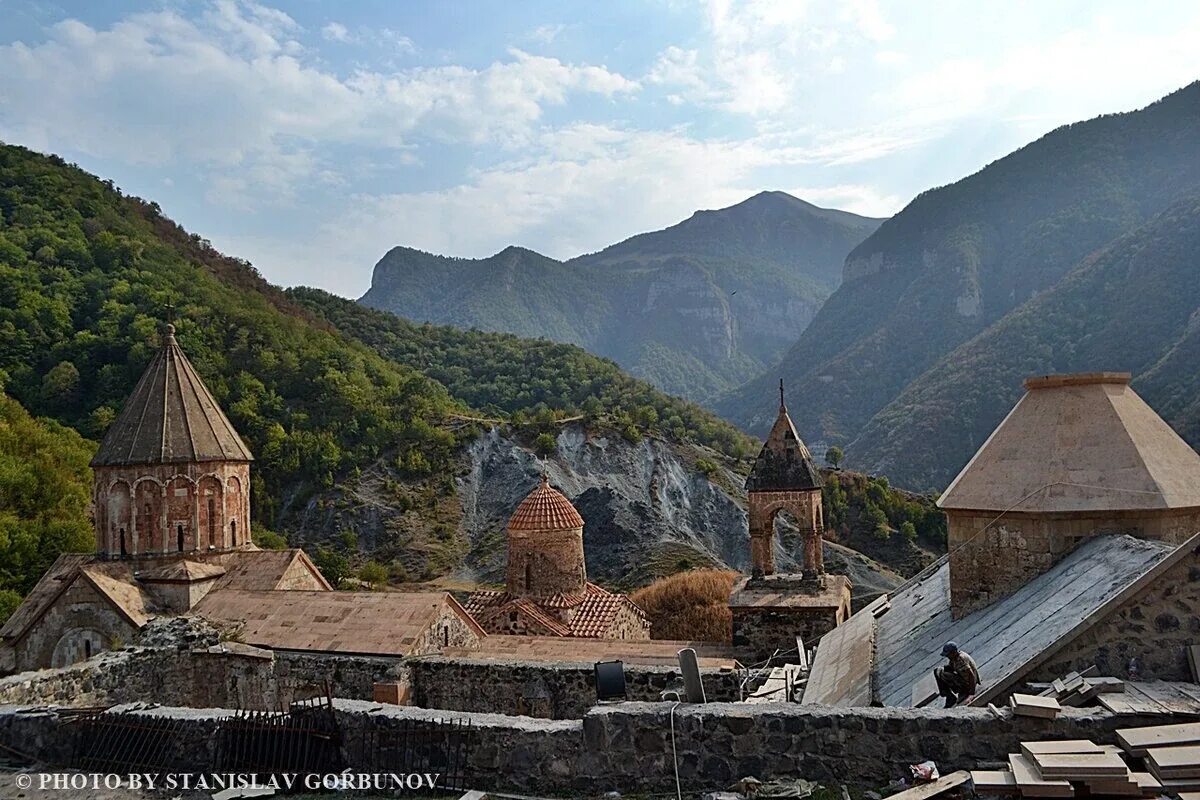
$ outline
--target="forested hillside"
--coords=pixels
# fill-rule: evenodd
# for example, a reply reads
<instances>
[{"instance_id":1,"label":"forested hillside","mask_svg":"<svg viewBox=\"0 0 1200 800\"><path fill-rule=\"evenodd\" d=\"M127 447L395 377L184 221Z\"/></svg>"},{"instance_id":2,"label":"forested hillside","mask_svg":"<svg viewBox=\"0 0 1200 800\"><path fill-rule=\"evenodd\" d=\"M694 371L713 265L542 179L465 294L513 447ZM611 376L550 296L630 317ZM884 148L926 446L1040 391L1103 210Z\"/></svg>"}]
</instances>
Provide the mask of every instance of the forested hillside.
<instances>
[{"instance_id":1,"label":"forested hillside","mask_svg":"<svg viewBox=\"0 0 1200 800\"><path fill-rule=\"evenodd\" d=\"M574 344L613 360L630 373L671 393L706 403L776 361L801 332L839 280L842 260L880 221L815 206L781 192L764 192L730 208L700 212L668 229L639 235L592 254L561 263L524 248L510 247L485 259L449 258L397 246L379 261L363 303L412 320L504 332Z\"/></svg>"},{"instance_id":2,"label":"forested hillside","mask_svg":"<svg viewBox=\"0 0 1200 800\"><path fill-rule=\"evenodd\" d=\"M424 472L447 466L459 442L438 424L448 411L459 408L444 387L307 318L244 263L223 256L161 215L157 205L121 195L115 188L59 160L13 146L0 147L0 367L8 376L8 391L33 413L54 418L96 439L112 421L157 346L157 327L172 314L184 349L255 454L253 513L256 520L271 525L288 504L319 488L331 486L337 474L378 457L385 448L397 448Z\"/></svg>"},{"instance_id":3,"label":"forested hillside","mask_svg":"<svg viewBox=\"0 0 1200 800\"><path fill-rule=\"evenodd\" d=\"M95 446L72 430L50 420L34 419L14 400L6 395L0 384L0 622L7 618L23 595L61 552L90 551L95 543L88 511L91 492L91 476L88 464Z\"/></svg>"},{"instance_id":4,"label":"forested hillside","mask_svg":"<svg viewBox=\"0 0 1200 800\"><path fill-rule=\"evenodd\" d=\"M718 408L751 432L762 432L771 419L770 387L783 374L794 406L806 410L795 421L811 445L846 444L848 463L872 470L885 464L880 442L904 422L904 402L888 410L886 420L871 421L939 360L1037 294L1056 285L1080 261L1142 225L1176 200L1200 189L1200 86L1197 82L1140 111L1101 117L1059 129L955 184L925 192L853 250L846 260L844 281L779 365L724 399ZM961 464L958 454L972 445L970 438L944 446L923 437L913 454L889 448L886 463L892 478L902 485L940 479ZM1123 344L1115 341L1094 369L1113 368ZM920 422L925 437L951 437L964 432L931 428L931 416ZM990 378L985 375L963 387L973 397ZM927 446L941 454L935 464L919 450ZM909 471L904 463L912 457L924 464ZM941 398L941 404L960 402L958 395ZM870 425L870 442L858 439ZM1081 315L1092 313L1086 305L1076 309Z\"/></svg>"},{"instance_id":5,"label":"forested hillside","mask_svg":"<svg viewBox=\"0 0 1200 800\"><path fill-rule=\"evenodd\" d=\"M1081 264L1053 288L1037 296L940 360L873 419L855 444L859 459L888 474L899 475L918 485L945 485L1020 397L1022 379L1030 375L1082 371L1128 371L1134 374L1134 389L1195 447L1200 443L1200 352L1197 348L1200 314L1200 195L1176 203L1161 214Z\"/></svg>"},{"instance_id":6,"label":"forested hillside","mask_svg":"<svg viewBox=\"0 0 1200 800\"><path fill-rule=\"evenodd\" d=\"M591 422L603 422L636 437L641 432L655 432L677 441L691 440L737 459L754 454L757 446L754 441L695 404L664 394L646 382L632 378L611 361L593 355L576 346L540 339L524 339L511 334L464 331L453 327L413 323L386 312L375 310L317 289L299 288L288 290L289 297L316 317L322 318L396 362L418 369L448 388L450 394L476 410L516 423L580 416Z\"/></svg>"}]
</instances>

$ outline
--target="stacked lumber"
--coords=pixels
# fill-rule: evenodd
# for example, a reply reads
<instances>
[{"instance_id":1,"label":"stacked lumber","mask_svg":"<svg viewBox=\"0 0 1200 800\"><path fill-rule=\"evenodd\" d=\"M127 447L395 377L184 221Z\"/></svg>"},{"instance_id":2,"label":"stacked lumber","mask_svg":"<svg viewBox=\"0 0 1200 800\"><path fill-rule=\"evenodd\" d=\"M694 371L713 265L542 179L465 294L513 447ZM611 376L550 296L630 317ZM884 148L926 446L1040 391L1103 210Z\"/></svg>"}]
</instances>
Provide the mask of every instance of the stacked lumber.
<instances>
[{"instance_id":1,"label":"stacked lumber","mask_svg":"<svg viewBox=\"0 0 1200 800\"><path fill-rule=\"evenodd\" d=\"M1161 784L1164 790L1173 792L1200 790L1200 723L1179 724L1123 729L1117 731L1117 740L1130 756L1143 758L1150 772Z\"/></svg>"},{"instance_id":2,"label":"stacked lumber","mask_svg":"<svg viewBox=\"0 0 1200 800\"><path fill-rule=\"evenodd\" d=\"M1163 786L1154 775L1131 770L1125 760L1122 748L1112 745L1104 745L1085 740L1022 741L1020 753L1009 754L1009 770L982 770L971 773L977 795L1004 795L1037 798L1070 798L1081 792L1093 796L1141 798L1155 796Z\"/></svg>"},{"instance_id":3,"label":"stacked lumber","mask_svg":"<svg viewBox=\"0 0 1200 800\"><path fill-rule=\"evenodd\" d=\"M1061 711L1061 707L1058 701L1051 697L1014 693L1010 699L1010 704L1015 715L1054 719Z\"/></svg>"},{"instance_id":4,"label":"stacked lumber","mask_svg":"<svg viewBox=\"0 0 1200 800\"><path fill-rule=\"evenodd\" d=\"M1125 692L1125 682L1118 678L1095 675L1097 668L1093 666L1079 672L1073 672L1046 685L1038 684L1038 696L1053 698L1063 706L1077 707L1089 704L1103 694Z\"/></svg>"}]
</instances>

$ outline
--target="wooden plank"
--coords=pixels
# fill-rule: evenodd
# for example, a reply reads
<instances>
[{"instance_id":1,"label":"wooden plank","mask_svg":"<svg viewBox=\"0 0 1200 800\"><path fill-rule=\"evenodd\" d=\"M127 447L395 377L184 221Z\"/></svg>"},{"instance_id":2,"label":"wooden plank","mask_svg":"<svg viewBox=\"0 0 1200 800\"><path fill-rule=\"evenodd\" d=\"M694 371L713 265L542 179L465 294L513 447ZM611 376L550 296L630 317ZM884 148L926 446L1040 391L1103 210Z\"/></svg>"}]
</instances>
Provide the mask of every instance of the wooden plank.
<instances>
[{"instance_id":1,"label":"wooden plank","mask_svg":"<svg viewBox=\"0 0 1200 800\"><path fill-rule=\"evenodd\" d=\"M1173 714L1193 715L1200 714L1200 704L1193 698L1178 691L1174 684L1158 681L1133 684L1137 690Z\"/></svg>"},{"instance_id":2,"label":"wooden plank","mask_svg":"<svg viewBox=\"0 0 1200 800\"><path fill-rule=\"evenodd\" d=\"M1008 770L972 770L971 777L976 795L1015 795L1020 793L1013 773Z\"/></svg>"},{"instance_id":3,"label":"wooden plank","mask_svg":"<svg viewBox=\"0 0 1200 800\"><path fill-rule=\"evenodd\" d=\"M1185 708L1178 711L1174 710L1173 704L1161 702L1151 693L1152 689L1148 684L1133 682L1127 682L1125 695L1136 705L1142 704L1143 709L1142 713L1158 713L1168 715L1176 713L1187 713Z\"/></svg>"},{"instance_id":4,"label":"wooden plank","mask_svg":"<svg viewBox=\"0 0 1200 800\"><path fill-rule=\"evenodd\" d=\"M1138 710L1131 701L1127 699L1124 693L1119 694L1114 694L1100 695L1098 699L1100 705L1104 708L1116 714L1138 714Z\"/></svg>"},{"instance_id":5,"label":"wooden plank","mask_svg":"<svg viewBox=\"0 0 1200 800\"><path fill-rule=\"evenodd\" d=\"M1106 753L1043 753L1032 758L1042 777L1048 779L1086 780L1095 778L1126 777L1129 769L1119 756Z\"/></svg>"},{"instance_id":6,"label":"wooden plank","mask_svg":"<svg viewBox=\"0 0 1200 800\"><path fill-rule=\"evenodd\" d=\"M1132 776L1142 790L1146 792L1153 793L1161 789L1161 783L1156 777L1147 772L1133 772Z\"/></svg>"},{"instance_id":7,"label":"wooden plank","mask_svg":"<svg viewBox=\"0 0 1200 800\"><path fill-rule=\"evenodd\" d=\"M1200 778L1200 746L1194 745L1152 748L1148 749L1146 753L1147 763L1153 773L1159 777L1182 778Z\"/></svg>"},{"instance_id":8,"label":"wooden plank","mask_svg":"<svg viewBox=\"0 0 1200 800\"><path fill-rule=\"evenodd\" d=\"M956 788L968 782L971 778L971 772L963 770L948 774L932 782L911 788L890 796L884 800L926 800Z\"/></svg>"},{"instance_id":9,"label":"wooden plank","mask_svg":"<svg viewBox=\"0 0 1200 800\"><path fill-rule=\"evenodd\" d=\"M1044 740L1044 741L1021 742L1021 751L1027 757L1033 759L1040 755L1059 753L1087 753L1100 754L1105 752L1103 747L1088 740Z\"/></svg>"},{"instance_id":10,"label":"wooden plank","mask_svg":"<svg viewBox=\"0 0 1200 800\"><path fill-rule=\"evenodd\" d=\"M1188 662L1193 683L1200 683L1200 645L1191 645L1185 647Z\"/></svg>"},{"instance_id":11,"label":"wooden plank","mask_svg":"<svg viewBox=\"0 0 1200 800\"><path fill-rule=\"evenodd\" d=\"M916 683L913 687L911 701L911 706L915 708L922 707L934 701L940 696L937 688L935 675L931 672Z\"/></svg>"},{"instance_id":12,"label":"wooden plank","mask_svg":"<svg viewBox=\"0 0 1200 800\"><path fill-rule=\"evenodd\" d=\"M871 702L871 675L873 660L875 629L874 616L860 612L822 637L819 642L803 697L803 703L839 706L869 706ZM872 610L887 600L886 596L880 596L863 610Z\"/></svg>"},{"instance_id":13,"label":"wooden plank","mask_svg":"<svg viewBox=\"0 0 1200 800\"><path fill-rule=\"evenodd\" d=\"M1117 742L1133 756L1144 757L1148 749L1155 748L1200 744L1200 723L1184 723L1178 724L1119 729L1116 732Z\"/></svg>"},{"instance_id":14,"label":"wooden plank","mask_svg":"<svg viewBox=\"0 0 1200 800\"><path fill-rule=\"evenodd\" d=\"M1057 700L1049 697L1043 697L1018 693L1013 693L1010 702L1015 714L1023 716L1028 716L1044 718L1054 718L1060 713L1061 707Z\"/></svg>"},{"instance_id":15,"label":"wooden plank","mask_svg":"<svg viewBox=\"0 0 1200 800\"><path fill-rule=\"evenodd\" d=\"M1010 767L1021 795L1027 797L1074 797L1074 790L1069 782L1064 780L1046 780L1041 777L1032 761L1023 755L1017 754L1009 754L1009 761Z\"/></svg>"}]
</instances>

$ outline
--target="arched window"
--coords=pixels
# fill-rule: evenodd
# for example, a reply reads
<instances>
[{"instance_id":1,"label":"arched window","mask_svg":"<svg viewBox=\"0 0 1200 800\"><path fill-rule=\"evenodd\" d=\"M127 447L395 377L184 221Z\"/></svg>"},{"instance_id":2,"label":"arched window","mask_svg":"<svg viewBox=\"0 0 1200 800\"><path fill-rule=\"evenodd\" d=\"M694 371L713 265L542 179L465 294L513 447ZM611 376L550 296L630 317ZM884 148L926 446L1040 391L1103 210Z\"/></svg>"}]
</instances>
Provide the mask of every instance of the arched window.
<instances>
[{"instance_id":1,"label":"arched window","mask_svg":"<svg viewBox=\"0 0 1200 800\"><path fill-rule=\"evenodd\" d=\"M181 553L184 549L184 528L181 522L177 526L177 539L178 549Z\"/></svg>"},{"instance_id":2,"label":"arched window","mask_svg":"<svg viewBox=\"0 0 1200 800\"><path fill-rule=\"evenodd\" d=\"M237 533L236 520L231 520L230 525L232 545L234 547L238 546Z\"/></svg>"},{"instance_id":3,"label":"arched window","mask_svg":"<svg viewBox=\"0 0 1200 800\"><path fill-rule=\"evenodd\" d=\"M119 528L119 537L120 555L123 557L127 555L126 536L126 532L124 527Z\"/></svg>"},{"instance_id":4,"label":"arched window","mask_svg":"<svg viewBox=\"0 0 1200 800\"><path fill-rule=\"evenodd\" d=\"M527 562L525 566L525 591L531 591L532 577L532 566L530 562Z\"/></svg>"},{"instance_id":5,"label":"arched window","mask_svg":"<svg viewBox=\"0 0 1200 800\"><path fill-rule=\"evenodd\" d=\"M214 547L216 543L215 538L215 501L211 496L208 500L208 530L209 548Z\"/></svg>"},{"instance_id":6,"label":"arched window","mask_svg":"<svg viewBox=\"0 0 1200 800\"><path fill-rule=\"evenodd\" d=\"M442 628L442 643L443 647L448 647L449 633L449 629L447 625Z\"/></svg>"},{"instance_id":7,"label":"arched window","mask_svg":"<svg viewBox=\"0 0 1200 800\"><path fill-rule=\"evenodd\" d=\"M92 645L90 640L86 639L84 641L84 654L85 660L90 659L92 655Z\"/></svg>"}]
</instances>

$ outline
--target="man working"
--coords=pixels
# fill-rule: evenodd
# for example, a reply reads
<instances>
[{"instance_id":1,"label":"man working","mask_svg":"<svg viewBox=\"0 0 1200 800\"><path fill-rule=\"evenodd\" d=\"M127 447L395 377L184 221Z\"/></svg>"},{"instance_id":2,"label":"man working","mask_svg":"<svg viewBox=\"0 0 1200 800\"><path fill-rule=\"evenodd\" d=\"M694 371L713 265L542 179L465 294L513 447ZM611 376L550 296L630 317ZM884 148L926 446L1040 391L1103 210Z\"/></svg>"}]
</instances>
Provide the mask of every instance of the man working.
<instances>
[{"instance_id":1,"label":"man working","mask_svg":"<svg viewBox=\"0 0 1200 800\"><path fill-rule=\"evenodd\" d=\"M948 642L942 648L941 655L949 660L947 665L937 667L934 672L939 694L945 698L945 707L949 708L968 700L974 695L981 681L976 664L968 654L960 651L955 642Z\"/></svg>"}]
</instances>

